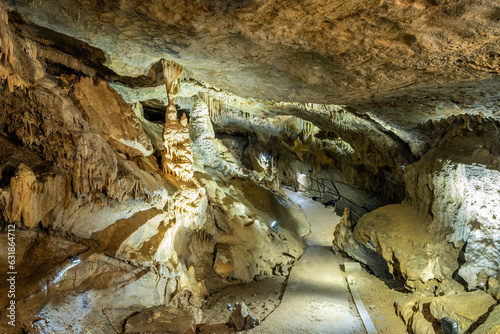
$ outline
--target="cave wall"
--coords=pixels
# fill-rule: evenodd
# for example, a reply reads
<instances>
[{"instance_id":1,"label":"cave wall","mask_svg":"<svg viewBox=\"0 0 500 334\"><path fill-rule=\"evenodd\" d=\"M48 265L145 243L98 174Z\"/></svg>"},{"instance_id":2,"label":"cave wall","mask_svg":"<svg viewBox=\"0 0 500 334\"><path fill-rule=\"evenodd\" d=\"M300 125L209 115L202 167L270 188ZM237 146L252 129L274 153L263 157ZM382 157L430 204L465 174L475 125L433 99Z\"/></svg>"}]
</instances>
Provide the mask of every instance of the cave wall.
<instances>
[{"instance_id":1,"label":"cave wall","mask_svg":"<svg viewBox=\"0 0 500 334\"><path fill-rule=\"evenodd\" d=\"M487 279L498 274L498 170L498 116L496 26L488 26L498 13L489 1L482 7L467 6L482 19L472 24L476 33L484 29L481 46L473 35L466 37L477 48L470 52L461 48L451 56L427 57L403 70L390 72L391 61L381 68L392 76L381 77L387 86L376 80L357 93L342 94L337 82L313 73L299 73L299 80L290 73L313 64L333 64L321 54L296 52L272 75L256 67L244 72L227 69L225 77L213 72L221 57L205 62L190 58L196 47L184 54L188 68L162 57L155 46L147 45L154 53L138 67L136 54L127 59L115 50L134 50L145 43L132 38L134 31L127 31L112 44L111 21L124 29L130 24L113 11L136 12L136 18L150 17L148 6L133 6L133 1L123 1L119 8L107 2L96 16L103 34L88 34L97 7L87 10L61 0L57 2L67 14L47 23L50 8L43 2L7 1L11 7L58 31L39 26L0 5L0 212L3 236L9 223L18 228L18 261L20 284L28 288L19 294L19 322L24 330L65 332L78 328L118 328L129 315L151 305L168 305L189 308L202 306L205 295L227 285L286 273L305 248L301 238L310 229L302 212L285 197L281 186L303 189L300 173L336 181L346 196L369 213L343 231L351 248L340 245L337 249L362 249L359 260L386 264L388 272L406 283L407 288L437 295L464 289L455 281L462 279L469 289L483 287ZM397 2L407 16L418 10L423 19L449 9L446 19L459 18L469 24L472 17L447 3ZM406 35L397 24L398 33L379 40L392 58L411 47L424 46L426 34ZM329 73L344 83L356 78L354 87L364 87L362 81L381 71L370 59L364 72L345 67L350 73ZM78 254L83 262L74 268L67 258ZM83 314L76 323L68 324L66 314ZM80 30L65 22L81 15ZM279 221L280 233L272 232L269 223ZM271 54L288 56L289 46ZM351 105L303 103L307 101L331 103L347 102ZM238 91L244 96L260 92L250 99L227 92ZM452 61L466 64L456 72ZM368 12L389 10L384 4ZM248 60L232 59L231 66ZM190 48L177 40L176 48ZM2 297L8 286L0 285ZM93 47L73 37L92 42ZM218 44L209 38L205 45ZM166 52L175 59L182 55ZM275 96L277 101L260 99ZM244 85L239 77L246 73Z\"/></svg>"},{"instance_id":2,"label":"cave wall","mask_svg":"<svg viewBox=\"0 0 500 334\"><path fill-rule=\"evenodd\" d=\"M195 176L192 163L202 158L193 151L186 117L178 119L174 104L168 104L177 88L170 63L164 62L153 68L150 76L134 79L119 76L104 68L97 49L76 42L75 49L86 50L78 59L64 43L75 41L54 32L41 36L44 29L23 21L0 4L1 65L0 122L0 217L2 229L1 247L7 249L7 224L16 228L17 307L16 329L37 333L119 329L129 316L147 307L158 305L184 307L197 316L207 294L228 285L276 275L284 275L302 253L304 245L300 237L308 231L308 224L302 212L283 196L244 178L229 186L226 179L205 173L206 165L199 169L200 176ZM161 124L145 120L143 107L127 103L107 82L112 77L124 85L162 85L167 111ZM267 225L274 219L290 219L289 226L283 226L278 236ZM267 197L274 205L275 215L270 208L261 209L252 197ZM0 284L2 310L6 310L8 283ZM7 254L3 251L0 270L7 271ZM8 317L2 316L1 330L11 330L5 321ZM81 262L74 267L69 256L79 256ZM68 314L79 317L68 322ZM191 127L196 129L194 116ZM250 194L244 188L254 189Z\"/></svg>"},{"instance_id":3,"label":"cave wall","mask_svg":"<svg viewBox=\"0 0 500 334\"><path fill-rule=\"evenodd\" d=\"M408 289L438 295L461 292L465 289L487 289L488 278L496 278L499 272L499 259L498 182L499 165L498 138L498 121L477 116L464 115L458 118L453 117L447 122L450 128L421 159L405 168L406 199L403 203L382 207L365 215L356 223L342 223L336 233L339 240L334 241L334 250L346 253L370 266L379 265L377 254L384 259L393 277L403 281Z\"/></svg>"},{"instance_id":4,"label":"cave wall","mask_svg":"<svg viewBox=\"0 0 500 334\"><path fill-rule=\"evenodd\" d=\"M464 251L465 263L462 264L458 273L471 288L486 284L481 277L485 274L495 278L500 268L499 257L499 208L498 203L500 191L499 185L500 153L497 146L499 135L498 121L475 116L466 117L461 124L447 134L445 138L419 161L409 167L405 173L405 178L407 186L408 202L415 206L423 216L429 217L432 221L429 228L444 236L446 240Z\"/></svg>"}]
</instances>

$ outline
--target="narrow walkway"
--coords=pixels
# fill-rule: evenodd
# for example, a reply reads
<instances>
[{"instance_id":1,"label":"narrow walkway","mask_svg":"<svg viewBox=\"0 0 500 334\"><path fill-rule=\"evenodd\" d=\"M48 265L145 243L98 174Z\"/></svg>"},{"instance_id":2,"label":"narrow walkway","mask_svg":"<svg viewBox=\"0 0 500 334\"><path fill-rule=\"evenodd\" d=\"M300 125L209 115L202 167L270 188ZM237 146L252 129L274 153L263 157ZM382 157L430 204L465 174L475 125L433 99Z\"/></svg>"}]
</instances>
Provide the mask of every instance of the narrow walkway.
<instances>
[{"instance_id":1,"label":"narrow walkway","mask_svg":"<svg viewBox=\"0 0 500 334\"><path fill-rule=\"evenodd\" d=\"M298 193L287 191L287 195L296 203L302 207L311 225L311 233L305 238L308 246L304 254L292 269L281 304L257 327L249 332L253 334L262 333L279 333L288 334L299 333L322 334L358 334L365 333L361 320L353 304L349 302L349 294L338 263L331 251L331 246L334 229L340 218L324 208L324 206Z\"/></svg>"}]
</instances>

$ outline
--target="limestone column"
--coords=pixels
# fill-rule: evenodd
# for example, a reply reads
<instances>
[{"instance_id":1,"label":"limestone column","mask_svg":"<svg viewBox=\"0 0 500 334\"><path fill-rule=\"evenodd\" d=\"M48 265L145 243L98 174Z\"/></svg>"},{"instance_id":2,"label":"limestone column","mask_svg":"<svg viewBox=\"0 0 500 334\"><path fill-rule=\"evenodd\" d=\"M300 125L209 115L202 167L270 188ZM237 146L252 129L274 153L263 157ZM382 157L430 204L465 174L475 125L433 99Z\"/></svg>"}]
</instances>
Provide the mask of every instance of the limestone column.
<instances>
[{"instance_id":1,"label":"limestone column","mask_svg":"<svg viewBox=\"0 0 500 334\"><path fill-rule=\"evenodd\" d=\"M163 70L168 102L165 118L164 130L163 134L164 154L162 158L162 168L165 173L173 176L185 182L190 183L194 182L194 174L192 166L192 156L186 115L184 114L178 122L177 117L177 111L173 100L173 96L178 89L179 85L178 80L183 73L183 67L171 61L163 60Z\"/></svg>"}]
</instances>

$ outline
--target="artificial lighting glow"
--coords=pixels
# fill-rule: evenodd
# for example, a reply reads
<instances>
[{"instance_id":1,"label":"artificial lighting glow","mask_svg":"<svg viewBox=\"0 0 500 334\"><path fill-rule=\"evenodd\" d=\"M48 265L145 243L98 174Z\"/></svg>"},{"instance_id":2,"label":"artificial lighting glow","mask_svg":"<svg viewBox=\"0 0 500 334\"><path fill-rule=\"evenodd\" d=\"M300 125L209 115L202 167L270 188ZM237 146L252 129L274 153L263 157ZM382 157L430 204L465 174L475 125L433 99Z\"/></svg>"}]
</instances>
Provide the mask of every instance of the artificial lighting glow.
<instances>
[{"instance_id":1,"label":"artificial lighting glow","mask_svg":"<svg viewBox=\"0 0 500 334\"><path fill-rule=\"evenodd\" d=\"M278 232L278 223L275 221L273 221L270 225L271 229L275 232Z\"/></svg>"},{"instance_id":2,"label":"artificial lighting glow","mask_svg":"<svg viewBox=\"0 0 500 334\"><path fill-rule=\"evenodd\" d=\"M65 262L65 264L62 269L54 278L49 284L50 285L58 283L65 275L66 272L73 267L79 264L81 261L78 257L74 256L69 257L69 261Z\"/></svg>"},{"instance_id":3,"label":"artificial lighting glow","mask_svg":"<svg viewBox=\"0 0 500 334\"><path fill-rule=\"evenodd\" d=\"M307 181L307 175L302 172L301 172L297 174L297 181L302 185L306 185Z\"/></svg>"}]
</instances>

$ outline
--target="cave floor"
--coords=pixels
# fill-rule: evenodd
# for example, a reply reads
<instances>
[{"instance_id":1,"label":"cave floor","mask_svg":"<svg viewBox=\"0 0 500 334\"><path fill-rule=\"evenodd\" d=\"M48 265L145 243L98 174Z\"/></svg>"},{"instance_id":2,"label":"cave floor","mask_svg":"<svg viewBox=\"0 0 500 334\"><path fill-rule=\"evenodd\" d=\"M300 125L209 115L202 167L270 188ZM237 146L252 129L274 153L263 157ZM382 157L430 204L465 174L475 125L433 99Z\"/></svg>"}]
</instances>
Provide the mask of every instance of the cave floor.
<instances>
[{"instance_id":1,"label":"cave floor","mask_svg":"<svg viewBox=\"0 0 500 334\"><path fill-rule=\"evenodd\" d=\"M303 255L292 269L287 284L281 304L260 325L248 333L365 333L364 328L353 303L352 303L338 262L331 250L332 239L334 230L339 221L340 217L325 209L323 205L300 194L288 191L287 195L296 203L302 207L311 225L311 233L305 237L308 246Z\"/></svg>"},{"instance_id":2,"label":"cave floor","mask_svg":"<svg viewBox=\"0 0 500 334\"><path fill-rule=\"evenodd\" d=\"M229 287L208 299L211 305L204 312L204 322L213 324L199 333L232 333L223 323L228 319L230 312L224 309L228 301L243 300L249 307L252 313L263 319L261 325L245 332L250 334L293 333L306 333L357 334L366 333L364 327L348 290L345 275L339 266L344 260L341 256L334 254L331 249L334 229L341 217L328 210L321 204L299 193L286 191L291 200L302 207L311 225L311 233L304 238L308 246L304 253L291 270L288 281L278 277L245 285ZM361 272L349 274L355 278L361 296L379 333L396 334L407 333L405 325L394 312L394 301L402 297L403 293L390 288L391 282L384 282L362 269ZM279 298L283 292L281 304Z\"/></svg>"}]
</instances>

